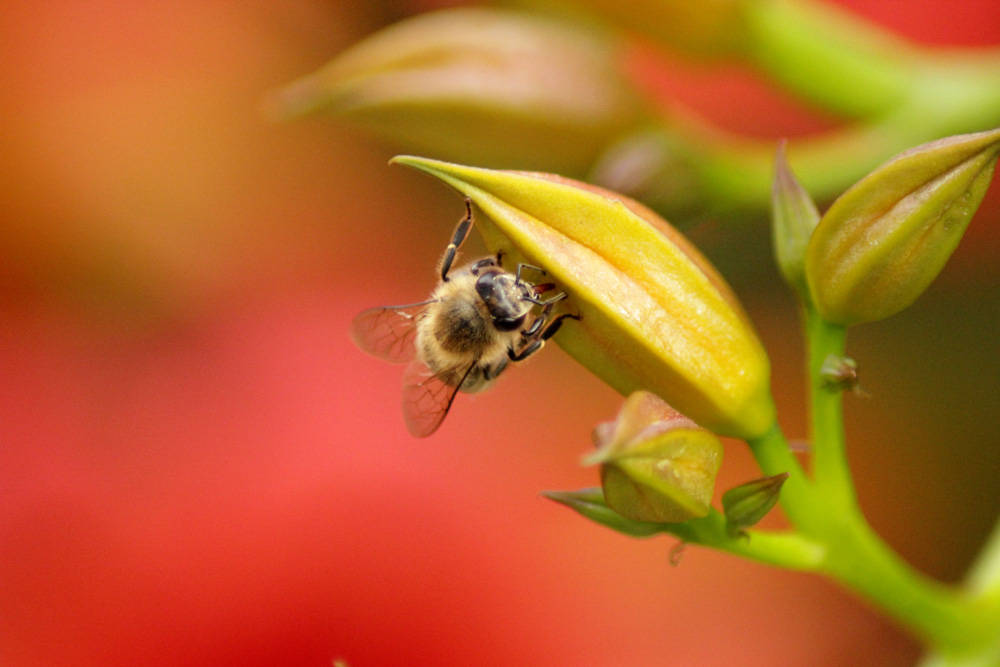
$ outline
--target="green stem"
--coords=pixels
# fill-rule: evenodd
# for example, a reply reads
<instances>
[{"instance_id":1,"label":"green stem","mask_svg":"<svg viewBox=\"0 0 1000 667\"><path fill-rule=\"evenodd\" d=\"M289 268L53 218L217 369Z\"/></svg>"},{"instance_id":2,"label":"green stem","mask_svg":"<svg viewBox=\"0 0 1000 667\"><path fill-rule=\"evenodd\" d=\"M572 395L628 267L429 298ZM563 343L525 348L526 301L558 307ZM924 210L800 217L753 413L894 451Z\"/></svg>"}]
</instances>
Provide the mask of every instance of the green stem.
<instances>
[{"instance_id":1,"label":"green stem","mask_svg":"<svg viewBox=\"0 0 1000 667\"><path fill-rule=\"evenodd\" d=\"M888 615L929 645L952 651L968 650L985 645L991 639L992 615L983 613L984 605L930 579L916 571L890 549L871 529L853 502L845 502L843 484L850 484L845 462L841 457L831 456L827 461L827 487L822 487L807 478L790 450L779 428L775 425L765 436L748 442L762 470L769 475L787 471L791 475L782 490L781 504L787 515L807 544L818 545L824 549L822 563L817 568L884 610ZM824 332L827 347L842 345L843 336L832 329ZM841 501L833 503L830 488L839 488ZM826 419L839 410L825 407Z\"/></svg>"},{"instance_id":2,"label":"green stem","mask_svg":"<svg viewBox=\"0 0 1000 667\"><path fill-rule=\"evenodd\" d=\"M844 432L842 402L843 388L830 387L820 371L829 355L842 357L845 349L846 328L826 322L811 305L805 305L803 315L808 351L808 380L811 399L811 420L812 470L815 484L836 508L851 509L858 506L852 478L847 459Z\"/></svg>"},{"instance_id":3,"label":"green stem","mask_svg":"<svg viewBox=\"0 0 1000 667\"><path fill-rule=\"evenodd\" d=\"M710 547L781 568L814 571L822 565L826 550L823 546L795 532L776 533L760 531L746 531L746 535L733 538L728 535L725 516L713 508L708 516L678 524L669 524L669 533L688 542Z\"/></svg>"},{"instance_id":4,"label":"green stem","mask_svg":"<svg viewBox=\"0 0 1000 667\"><path fill-rule=\"evenodd\" d=\"M712 127L706 122L679 114L637 131L609 150L592 177L606 185L645 202L671 220L680 221L711 217L743 219L760 217L769 207L775 142L739 137ZM891 109L867 121L789 142L786 157L804 188L819 202L830 201L891 156L931 140L1000 126L1000 49L980 58L955 58L920 61L919 82L908 97ZM638 176L634 173L634 163L640 159L649 166ZM631 175L622 182L620 171Z\"/></svg>"},{"instance_id":5,"label":"green stem","mask_svg":"<svg viewBox=\"0 0 1000 667\"><path fill-rule=\"evenodd\" d=\"M840 514L828 517L831 523L816 527L822 536L811 535L826 544L829 550L822 569L832 577L876 604L890 616L928 644L948 652L964 652L983 645L993 636L988 618L985 623L980 606L957 592L934 581L915 571L888 547L871 529L860 514Z\"/></svg>"},{"instance_id":6,"label":"green stem","mask_svg":"<svg viewBox=\"0 0 1000 667\"><path fill-rule=\"evenodd\" d=\"M917 49L904 40L875 25L848 12L828 4L801 0L752 0L744 4L744 24L746 28L744 53L753 63L784 86L824 109L852 117L866 117L891 109L907 96L914 83L914 62Z\"/></svg>"},{"instance_id":7,"label":"green stem","mask_svg":"<svg viewBox=\"0 0 1000 667\"><path fill-rule=\"evenodd\" d=\"M786 472L790 475L782 487L780 503L790 521L797 526L810 523L817 508L815 489L799 462L793 454L779 426L776 422L768 432L758 439L747 441L758 464L765 475L770 476Z\"/></svg>"}]
</instances>

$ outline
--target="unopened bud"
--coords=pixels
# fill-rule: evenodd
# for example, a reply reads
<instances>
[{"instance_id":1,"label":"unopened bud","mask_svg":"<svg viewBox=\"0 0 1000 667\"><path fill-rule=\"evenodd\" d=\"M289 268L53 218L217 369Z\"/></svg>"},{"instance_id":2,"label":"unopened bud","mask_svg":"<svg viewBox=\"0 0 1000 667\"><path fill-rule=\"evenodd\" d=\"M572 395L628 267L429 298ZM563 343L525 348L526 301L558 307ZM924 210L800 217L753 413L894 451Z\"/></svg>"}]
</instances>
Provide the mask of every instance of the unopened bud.
<instances>
[{"instance_id":1,"label":"unopened bud","mask_svg":"<svg viewBox=\"0 0 1000 667\"><path fill-rule=\"evenodd\" d=\"M863 389L859 383L858 364L853 358L834 354L830 354L825 358L820 370L820 376L826 388L835 391L850 391L860 396L867 396L867 392Z\"/></svg>"},{"instance_id":2,"label":"unopened bud","mask_svg":"<svg viewBox=\"0 0 1000 667\"><path fill-rule=\"evenodd\" d=\"M786 472L773 476L763 478L746 483L729 490L723 494L722 500L728 531L731 537L737 537L747 528L757 524L773 507L779 499L782 485L790 474Z\"/></svg>"},{"instance_id":3,"label":"unopened bud","mask_svg":"<svg viewBox=\"0 0 1000 667\"><path fill-rule=\"evenodd\" d=\"M646 113L640 97L619 70L622 59L617 45L604 36L575 25L520 12L479 8L463 8L422 14L386 28L342 53L322 69L287 86L273 103L282 117L327 111L353 120L405 149L454 159L507 167L520 166L584 173L603 149L616 137L635 126Z\"/></svg>"},{"instance_id":4,"label":"unopened bud","mask_svg":"<svg viewBox=\"0 0 1000 667\"><path fill-rule=\"evenodd\" d=\"M947 138L911 149L883 164L838 198L819 222L809 242L805 269L814 304L825 320L842 325L879 320L896 313L910 305L934 280L959 242L988 187L1000 152L1000 128L990 131Z\"/></svg>"},{"instance_id":5,"label":"unopened bud","mask_svg":"<svg viewBox=\"0 0 1000 667\"><path fill-rule=\"evenodd\" d=\"M789 167L785 154L785 140L779 143L775 158L775 174L771 193L773 246L778 266L786 281L802 298L809 298L804 267L806 250L810 237L820 218L817 208L810 196L799 183Z\"/></svg>"},{"instance_id":6,"label":"unopened bud","mask_svg":"<svg viewBox=\"0 0 1000 667\"><path fill-rule=\"evenodd\" d=\"M638 521L663 522L679 522L708 515L716 475L721 465L723 449L717 437L674 410L652 393L638 391L628 398L615 421L602 424L593 432L597 451L585 459L585 463L600 464L603 493L607 505L626 518Z\"/></svg>"},{"instance_id":7,"label":"unopened bud","mask_svg":"<svg viewBox=\"0 0 1000 667\"><path fill-rule=\"evenodd\" d=\"M625 396L639 389L654 392L703 427L720 434L748 439L761 436L774 424L774 407L769 388L769 360L750 322L727 285L710 264L680 233L642 204L603 189L549 174L489 170L412 157L399 157L394 160L436 176L469 197L484 214L476 223L489 249L500 252L513 265L521 261L545 269L549 280L569 296L561 307L580 318L562 326L555 339L569 354Z\"/></svg>"}]
</instances>

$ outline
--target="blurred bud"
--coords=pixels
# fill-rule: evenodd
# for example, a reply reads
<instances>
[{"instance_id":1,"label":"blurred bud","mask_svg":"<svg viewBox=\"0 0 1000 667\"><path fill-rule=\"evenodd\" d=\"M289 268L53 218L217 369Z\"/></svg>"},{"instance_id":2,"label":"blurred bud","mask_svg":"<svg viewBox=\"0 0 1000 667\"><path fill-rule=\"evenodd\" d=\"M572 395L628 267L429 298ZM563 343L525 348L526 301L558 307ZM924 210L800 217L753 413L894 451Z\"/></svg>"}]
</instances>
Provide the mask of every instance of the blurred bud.
<instances>
[{"instance_id":1,"label":"blurred bud","mask_svg":"<svg viewBox=\"0 0 1000 667\"><path fill-rule=\"evenodd\" d=\"M867 396L867 392L859 384L858 364L853 358L834 354L829 354L824 360L820 370L820 375L825 387L834 391L844 391L848 390L860 396Z\"/></svg>"},{"instance_id":2,"label":"blurred bud","mask_svg":"<svg viewBox=\"0 0 1000 667\"><path fill-rule=\"evenodd\" d=\"M779 499L782 486L790 474L786 472L777 475L752 481L731 489L723 494L722 500L727 527L730 537L734 538L743 533L743 530L756 524L772 509Z\"/></svg>"},{"instance_id":3,"label":"blurred bud","mask_svg":"<svg viewBox=\"0 0 1000 667\"><path fill-rule=\"evenodd\" d=\"M602 487L607 505L623 516L636 521L679 522L708 515L715 479L722 461L723 448L717 437L674 410L654 394L640 390L627 399L615 421L598 425L593 434L598 450L583 461L588 464L600 464Z\"/></svg>"},{"instance_id":4,"label":"blurred bud","mask_svg":"<svg viewBox=\"0 0 1000 667\"><path fill-rule=\"evenodd\" d=\"M829 322L844 325L878 320L893 315L911 304L936 277L962 237L989 184L1000 150L1000 128L987 132L950 137L908 150L877 168L838 198L817 225L807 248L806 273L813 300L820 314Z\"/></svg>"},{"instance_id":5,"label":"blurred bud","mask_svg":"<svg viewBox=\"0 0 1000 667\"><path fill-rule=\"evenodd\" d=\"M799 183L790 169L785 156L785 140L779 143L775 158L775 175L771 192L772 214L772 240L777 263L787 283L805 300L810 300L804 267L805 255L810 237L820 218L817 208L809 195Z\"/></svg>"},{"instance_id":6,"label":"blurred bud","mask_svg":"<svg viewBox=\"0 0 1000 667\"><path fill-rule=\"evenodd\" d=\"M563 325L555 340L577 360L624 395L643 389L656 393L701 425L720 434L749 439L761 436L774 422L774 408L769 389L769 361L748 319L724 281L697 250L672 227L640 203L599 188L548 174L486 170L413 157L397 157L394 161L425 171L470 197L485 215L478 217L477 225L491 251L502 251L508 263L526 262L547 270L549 279L570 297L563 302L564 310L581 318Z\"/></svg>"},{"instance_id":7,"label":"blurred bud","mask_svg":"<svg viewBox=\"0 0 1000 667\"><path fill-rule=\"evenodd\" d=\"M567 492L547 491L542 493L543 496L567 506L586 518L626 535L634 537L647 537L662 532L662 527L654 523L630 520L607 506L601 488L592 488L576 491Z\"/></svg>"},{"instance_id":8,"label":"blurred bud","mask_svg":"<svg viewBox=\"0 0 1000 667\"><path fill-rule=\"evenodd\" d=\"M643 128L624 137L612 144L599 158L592 169L588 180L608 189L642 201L678 220L690 221L704 217L716 202L710 201L705 182L705 157L707 150L704 144L688 132L683 118L663 115L660 125Z\"/></svg>"},{"instance_id":9,"label":"blurred bud","mask_svg":"<svg viewBox=\"0 0 1000 667\"><path fill-rule=\"evenodd\" d=\"M578 26L511 11L465 8L423 14L389 27L345 51L319 71L287 86L274 103L280 115L291 116L323 111L353 119L408 150L425 152L451 159L505 166L518 166L584 173L610 141L641 121L643 104L619 70L619 56L615 44Z\"/></svg>"},{"instance_id":10,"label":"blurred bud","mask_svg":"<svg viewBox=\"0 0 1000 667\"><path fill-rule=\"evenodd\" d=\"M746 0L701 0L694 2L687 0L633 0L627 3L616 0L575 0L573 8L582 7L598 13L623 27L645 35L668 47L701 57L726 55L738 51L743 41L744 31L742 12Z\"/></svg>"}]
</instances>

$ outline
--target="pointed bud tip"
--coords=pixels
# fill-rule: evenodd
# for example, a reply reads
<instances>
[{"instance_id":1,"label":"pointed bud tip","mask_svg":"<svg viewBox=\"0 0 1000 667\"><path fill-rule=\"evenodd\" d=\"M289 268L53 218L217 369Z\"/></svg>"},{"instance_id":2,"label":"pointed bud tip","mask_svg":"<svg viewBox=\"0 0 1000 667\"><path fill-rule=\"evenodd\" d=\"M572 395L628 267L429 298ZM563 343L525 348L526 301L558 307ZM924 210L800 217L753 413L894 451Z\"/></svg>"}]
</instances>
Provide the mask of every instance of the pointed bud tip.
<instances>
[{"instance_id":1,"label":"pointed bud tip","mask_svg":"<svg viewBox=\"0 0 1000 667\"><path fill-rule=\"evenodd\" d=\"M722 501L727 523L727 528L731 537L735 537L745 529L757 524L773 507L779 500L781 488L789 476L788 471L784 473L751 481L729 490L723 494Z\"/></svg>"}]
</instances>

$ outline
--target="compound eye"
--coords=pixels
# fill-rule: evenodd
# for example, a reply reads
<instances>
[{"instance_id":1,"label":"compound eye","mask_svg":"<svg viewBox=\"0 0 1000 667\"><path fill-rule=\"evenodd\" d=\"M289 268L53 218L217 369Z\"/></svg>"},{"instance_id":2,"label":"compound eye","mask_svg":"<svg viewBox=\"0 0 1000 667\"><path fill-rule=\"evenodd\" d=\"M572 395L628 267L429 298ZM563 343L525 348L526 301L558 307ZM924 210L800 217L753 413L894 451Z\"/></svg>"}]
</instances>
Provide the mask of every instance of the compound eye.
<instances>
[{"instance_id":1,"label":"compound eye","mask_svg":"<svg viewBox=\"0 0 1000 667\"><path fill-rule=\"evenodd\" d=\"M520 315L522 316L512 318L506 317L494 318L494 326L500 331L513 331L521 328L525 320L526 315Z\"/></svg>"}]
</instances>

